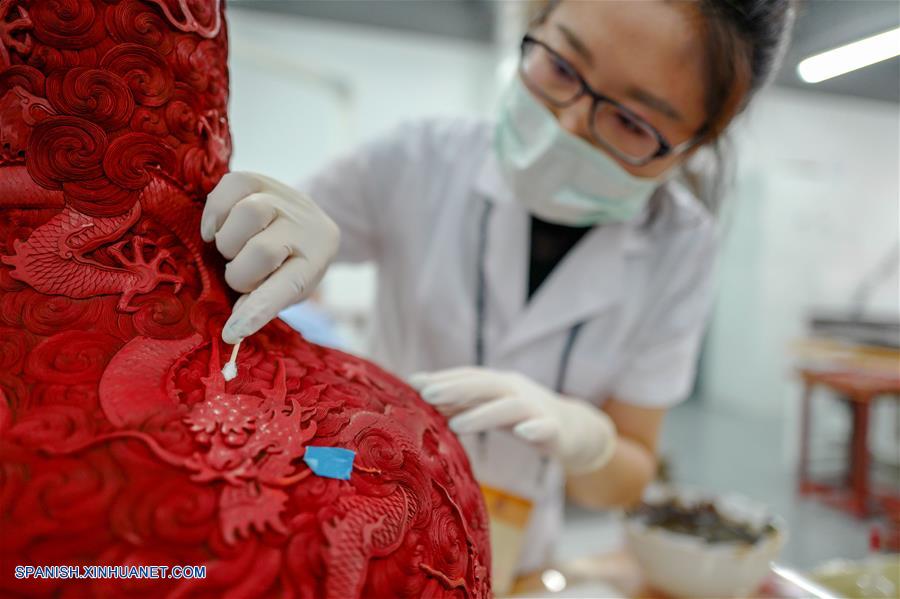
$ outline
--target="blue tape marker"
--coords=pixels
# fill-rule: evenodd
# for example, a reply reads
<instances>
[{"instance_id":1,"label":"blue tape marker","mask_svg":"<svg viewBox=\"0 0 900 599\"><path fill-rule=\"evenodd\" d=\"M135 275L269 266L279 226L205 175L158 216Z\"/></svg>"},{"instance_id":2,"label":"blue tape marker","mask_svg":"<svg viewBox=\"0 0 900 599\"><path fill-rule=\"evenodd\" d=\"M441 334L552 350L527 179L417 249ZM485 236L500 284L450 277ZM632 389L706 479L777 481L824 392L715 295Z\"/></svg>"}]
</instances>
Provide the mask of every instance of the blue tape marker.
<instances>
[{"instance_id":1,"label":"blue tape marker","mask_svg":"<svg viewBox=\"0 0 900 599\"><path fill-rule=\"evenodd\" d=\"M306 446L303 460L317 476L349 481L356 452L343 448L319 446Z\"/></svg>"}]
</instances>

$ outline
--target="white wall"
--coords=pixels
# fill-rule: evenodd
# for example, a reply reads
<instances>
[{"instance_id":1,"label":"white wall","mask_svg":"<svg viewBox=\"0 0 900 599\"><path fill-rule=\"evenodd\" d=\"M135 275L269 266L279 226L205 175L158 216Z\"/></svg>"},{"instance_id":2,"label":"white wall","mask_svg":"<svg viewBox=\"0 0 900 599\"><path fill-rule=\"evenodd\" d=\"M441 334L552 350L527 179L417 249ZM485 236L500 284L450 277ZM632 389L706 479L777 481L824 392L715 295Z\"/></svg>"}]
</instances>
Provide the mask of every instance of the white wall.
<instances>
[{"instance_id":1,"label":"white wall","mask_svg":"<svg viewBox=\"0 0 900 599\"><path fill-rule=\"evenodd\" d=\"M233 169L258 171L291 183L301 180L337 154L407 119L438 114L490 114L494 101L495 60L493 46L382 29L262 13L238 9L229 11L231 89L230 118L234 142ZM320 288L323 300L345 323L355 319L372 305L374 293L374 273L370 266L333 266ZM353 338L350 346L359 352L365 349L361 339Z\"/></svg>"},{"instance_id":2,"label":"white wall","mask_svg":"<svg viewBox=\"0 0 900 599\"><path fill-rule=\"evenodd\" d=\"M491 92L489 82L494 70L493 49L487 45L396 31L270 14L237 9L229 12L232 87L231 118L235 141L234 168L257 168L287 180L297 180L325 162L337 152L379 133L399 121L424 115L472 113L486 114L490 110Z\"/></svg>"},{"instance_id":3,"label":"white wall","mask_svg":"<svg viewBox=\"0 0 900 599\"><path fill-rule=\"evenodd\" d=\"M897 105L807 92L775 89L762 96L736 132L739 172L721 263L718 305L708 339L701 380L705 401L733 411L781 419L792 442L796 438L798 386L793 375L789 344L804 334L809 309L850 309L853 291L865 275L898 243L900 178L900 112ZM899 316L898 280L896 271L873 294L870 312ZM820 440L828 441L846 420L840 412L822 410Z\"/></svg>"}]
</instances>

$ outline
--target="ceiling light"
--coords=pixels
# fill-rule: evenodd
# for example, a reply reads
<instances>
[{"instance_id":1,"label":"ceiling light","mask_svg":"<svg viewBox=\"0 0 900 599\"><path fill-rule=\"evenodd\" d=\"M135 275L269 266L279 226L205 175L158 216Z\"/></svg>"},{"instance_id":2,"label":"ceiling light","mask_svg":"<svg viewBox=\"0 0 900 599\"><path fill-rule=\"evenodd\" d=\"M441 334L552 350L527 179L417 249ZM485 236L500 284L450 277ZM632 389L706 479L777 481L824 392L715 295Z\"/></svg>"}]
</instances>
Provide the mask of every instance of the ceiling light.
<instances>
[{"instance_id":1,"label":"ceiling light","mask_svg":"<svg viewBox=\"0 0 900 599\"><path fill-rule=\"evenodd\" d=\"M807 58L800 62L797 67L798 74L802 80L808 83L817 83L870 65L900 55L900 28L892 30L842 46Z\"/></svg>"}]
</instances>

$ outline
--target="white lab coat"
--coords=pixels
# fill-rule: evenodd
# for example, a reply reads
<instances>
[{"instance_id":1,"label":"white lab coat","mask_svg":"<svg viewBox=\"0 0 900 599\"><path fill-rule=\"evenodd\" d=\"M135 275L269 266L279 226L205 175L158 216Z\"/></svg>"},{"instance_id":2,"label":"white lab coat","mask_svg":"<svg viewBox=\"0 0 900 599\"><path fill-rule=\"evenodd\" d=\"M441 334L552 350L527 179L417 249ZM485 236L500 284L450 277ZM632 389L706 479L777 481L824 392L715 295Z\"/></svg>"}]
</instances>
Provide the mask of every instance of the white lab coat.
<instances>
[{"instance_id":1,"label":"white lab coat","mask_svg":"<svg viewBox=\"0 0 900 599\"><path fill-rule=\"evenodd\" d=\"M444 119L409 123L331 164L300 187L328 211L343 232L337 261L376 261L378 271L372 359L400 376L475 363L479 278L483 281L482 323L484 366L519 371L552 389L562 377L562 392L600 404L609 396L640 406L667 407L685 398L692 384L699 344L710 305L715 238L712 218L686 189L671 181L657 191L655 218L595 227L564 258L527 303L530 217L502 180L491 149L492 125L482 122ZM521 571L538 568L551 558L554 541L561 528L565 478L557 463L544 464L533 449L503 432L493 432L485 442L462 438L478 480L532 499L535 504L519 564ZM577 323L584 323L571 343L572 329ZM492 205L485 218L485 203Z\"/></svg>"}]
</instances>

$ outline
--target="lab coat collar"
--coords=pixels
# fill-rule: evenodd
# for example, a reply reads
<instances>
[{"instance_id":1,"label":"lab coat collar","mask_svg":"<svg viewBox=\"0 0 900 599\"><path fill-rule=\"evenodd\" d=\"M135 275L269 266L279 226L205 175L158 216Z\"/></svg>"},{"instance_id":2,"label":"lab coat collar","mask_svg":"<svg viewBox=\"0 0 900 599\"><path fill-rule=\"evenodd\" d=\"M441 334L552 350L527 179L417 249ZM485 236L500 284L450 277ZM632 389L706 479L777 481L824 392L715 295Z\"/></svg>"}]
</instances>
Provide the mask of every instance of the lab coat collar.
<instances>
[{"instance_id":1,"label":"lab coat collar","mask_svg":"<svg viewBox=\"0 0 900 599\"><path fill-rule=\"evenodd\" d=\"M621 302L623 297L623 275L625 263L624 246L627 230L623 224L597 226L577 243L554 269L536 292L510 331L510 335L501 346L501 351L508 351L547 334L574 326L579 322L587 320ZM523 285L520 293L526 293Z\"/></svg>"},{"instance_id":2,"label":"lab coat collar","mask_svg":"<svg viewBox=\"0 0 900 599\"><path fill-rule=\"evenodd\" d=\"M498 307L507 323L506 332L495 351L488 349L488 355L497 358L547 334L573 326L598 314L623 300L625 259L644 253L649 245L642 224L646 219L646 213L629 222L597 226L576 244L551 273L526 305L530 227L530 216L522 203L518 202L503 178L493 153L489 151L475 183L475 189L492 207L488 225L485 259L485 274L489 316L492 304Z\"/></svg>"}]
</instances>

